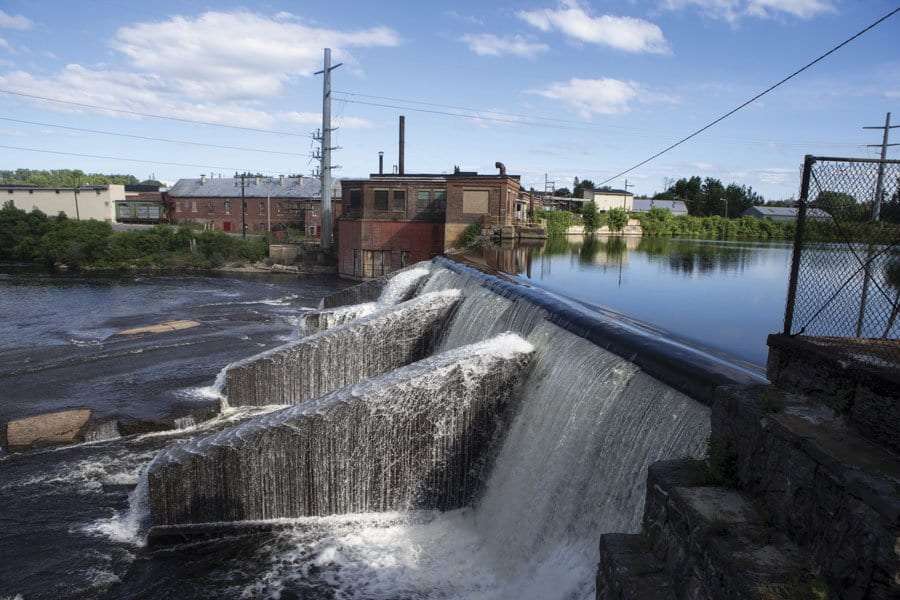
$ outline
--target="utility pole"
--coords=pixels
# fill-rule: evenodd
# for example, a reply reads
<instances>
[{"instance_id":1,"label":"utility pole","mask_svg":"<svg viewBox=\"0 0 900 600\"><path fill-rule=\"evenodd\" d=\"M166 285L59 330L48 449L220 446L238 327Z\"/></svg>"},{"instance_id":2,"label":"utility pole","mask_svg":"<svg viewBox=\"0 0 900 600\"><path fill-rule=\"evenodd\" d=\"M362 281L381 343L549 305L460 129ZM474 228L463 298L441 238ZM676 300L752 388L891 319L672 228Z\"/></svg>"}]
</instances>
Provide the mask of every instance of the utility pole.
<instances>
[{"instance_id":1,"label":"utility pole","mask_svg":"<svg viewBox=\"0 0 900 600\"><path fill-rule=\"evenodd\" d=\"M871 220L875 222L879 221L882 201L884 170L888 147L899 145L889 143L889 134L891 129L899 127L891 125L891 113L887 112L884 126L867 126L862 129L883 129L883 136L882 143L877 145L871 144L866 147L880 147L881 151L876 184L875 195L873 202L873 210ZM864 264L864 273L859 312L855 330L857 338L862 336L866 313L871 276L871 263L874 257L874 247L871 241L868 245L866 260Z\"/></svg>"},{"instance_id":2,"label":"utility pole","mask_svg":"<svg viewBox=\"0 0 900 600\"><path fill-rule=\"evenodd\" d=\"M881 147L881 152L880 156L881 162L879 164L876 187L876 192L873 205L872 221L876 221L880 220L880 213L882 201L884 170L888 147L900 145L896 143L893 144L889 143L889 133L891 129L900 127L900 125L891 125L891 112L886 113L885 124L882 126L871 126L863 127L863 129L879 129L883 130L883 139L881 144L870 144L866 147Z\"/></svg>"},{"instance_id":3,"label":"utility pole","mask_svg":"<svg viewBox=\"0 0 900 600\"><path fill-rule=\"evenodd\" d=\"M246 210L245 189L245 181L247 174L246 172L239 174L235 173L235 178L240 178L241 192L241 200L242 238L246 239L246 227L245 214Z\"/></svg>"},{"instance_id":4,"label":"utility pole","mask_svg":"<svg viewBox=\"0 0 900 600\"><path fill-rule=\"evenodd\" d=\"M321 248L326 251L331 247L333 226L332 219L332 183L331 170L338 167L332 165L331 152L337 148L331 146L331 134L334 129L331 126L331 71L341 66L342 62L331 66L331 48L324 48L323 70L314 73L323 75L323 96L322 127L320 140L321 144L320 161L322 209L322 217Z\"/></svg>"},{"instance_id":5,"label":"utility pole","mask_svg":"<svg viewBox=\"0 0 900 600\"><path fill-rule=\"evenodd\" d=\"M627 195L629 187L634 187L634 184L630 184L629 185L628 180L627 178L625 179L624 188L626 193L623 197L623 209L627 209Z\"/></svg>"}]
</instances>

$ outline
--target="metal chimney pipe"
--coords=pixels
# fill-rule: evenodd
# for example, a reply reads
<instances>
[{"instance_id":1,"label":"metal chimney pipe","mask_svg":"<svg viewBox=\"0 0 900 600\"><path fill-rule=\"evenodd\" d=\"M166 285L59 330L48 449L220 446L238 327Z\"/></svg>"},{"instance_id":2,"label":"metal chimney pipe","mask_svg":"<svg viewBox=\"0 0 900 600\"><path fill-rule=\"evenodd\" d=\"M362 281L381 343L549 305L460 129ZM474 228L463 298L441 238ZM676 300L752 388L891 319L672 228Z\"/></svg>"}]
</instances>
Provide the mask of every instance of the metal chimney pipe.
<instances>
[{"instance_id":1,"label":"metal chimney pipe","mask_svg":"<svg viewBox=\"0 0 900 600\"><path fill-rule=\"evenodd\" d=\"M381 175L383 174L383 160L384 152L379 150L378 155L378 174Z\"/></svg>"},{"instance_id":2,"label":"metal chimney pipe","mask_svg":"<svg viewBox=\"0 0 900 600\"><path fill-rule=\"evenodd\" d=\"M405 116L400 114L399 121L399 149L398 168L400 176L404 174L405 134Z\"/></svg>"}]
</instances>

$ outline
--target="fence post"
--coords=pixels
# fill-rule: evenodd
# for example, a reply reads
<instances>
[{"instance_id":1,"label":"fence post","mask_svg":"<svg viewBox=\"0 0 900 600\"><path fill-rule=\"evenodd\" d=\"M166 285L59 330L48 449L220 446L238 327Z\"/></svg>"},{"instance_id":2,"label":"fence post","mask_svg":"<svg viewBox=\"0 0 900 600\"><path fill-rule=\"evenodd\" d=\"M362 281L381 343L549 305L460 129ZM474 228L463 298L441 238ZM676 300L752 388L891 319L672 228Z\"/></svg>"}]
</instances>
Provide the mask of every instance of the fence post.
<instances>
[{"instance_id":1,"label":"fence post","mask_svg":"<svg viewBox=\"0 0 900 600\"><path fill-rule=\"evenodd\" d=\"M784 335L790 335L792 331L798 279L801 256L803 248L803 243L806 220L811 170L816 160L813 155L806 155L804 161L797 219L796 224L790 274L784 321Z\"/></svg>"}]
</instances>

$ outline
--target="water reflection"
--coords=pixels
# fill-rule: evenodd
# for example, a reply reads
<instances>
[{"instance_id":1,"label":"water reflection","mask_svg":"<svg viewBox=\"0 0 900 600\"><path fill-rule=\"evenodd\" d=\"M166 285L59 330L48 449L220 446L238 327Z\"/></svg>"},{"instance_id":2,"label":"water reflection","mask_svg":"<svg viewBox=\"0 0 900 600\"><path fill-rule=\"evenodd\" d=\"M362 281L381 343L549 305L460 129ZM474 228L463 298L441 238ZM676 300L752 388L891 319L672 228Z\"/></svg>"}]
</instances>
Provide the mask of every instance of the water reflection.
<instances>
[{"instance_id":1,"label":"water reflection","mask_svg":"<svg viewBox=\"0 0 900 600\"><path fill-rule=\"evenodd\" d=\"M470 260L590 304L604 306L668 330L681 337L760 365L766 362L766 335L781 329L791 250L790 244L782 242L731 242L652 237L592 236L556 236L543 241L507 242L482 248L470 254Z\"/></svg>"}]
</instances>

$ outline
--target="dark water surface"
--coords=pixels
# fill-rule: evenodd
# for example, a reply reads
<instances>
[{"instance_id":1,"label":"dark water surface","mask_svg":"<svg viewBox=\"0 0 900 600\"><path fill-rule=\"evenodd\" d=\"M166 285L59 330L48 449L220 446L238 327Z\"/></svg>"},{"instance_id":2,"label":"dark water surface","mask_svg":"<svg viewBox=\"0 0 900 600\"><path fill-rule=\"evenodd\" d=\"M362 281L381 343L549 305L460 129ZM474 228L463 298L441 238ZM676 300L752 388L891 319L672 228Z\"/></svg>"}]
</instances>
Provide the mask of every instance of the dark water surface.
<instances>
[{"instance_id":1,"label":"dark water surface","mask_svg":"<svg viewBox=\"0 0 900 600\"><path fill-rule=\"evenodd\" d=\"M690 343L760 366L765 364L767 354L766 335L781 331L792 248L787 242L735 242L662 238L569 236L544 242L482 249L475 259L541 287L591 305L607 308L652 325Z\"/></svg>"},{"instance_id":2,"label":"dark water surface","mask_svg":"<svg viewBox=\"0 0 900 600\"><path fill-rule=\"evenodd\" d=\"M89 407L96 417L126 423L174 424L176 418L217 410L219 401L209 388L225 365L296 337L298 317L307 309L316 307L320 298L350 284L331 276L310 277L255 275L133 277L65 276L8 267L0 269L0 424L10 419L66 408ZM237 583L212 583L203 578L239 577L224 552L215 559L227 573L203 564L202 553L192 559L155 560L151 574L139 559L146 556L134 516L146 513L131 506L141 494L133 494L142 470L157 451L176 440L200 433L246 416L237 412L180 432L163 432L61 448L0 455L0 599L127 597L216 597ZM116 335L124 329L182 319L199 321L201 326L176 332L130 336ZM252 554L249 545L224 544Z\"/></svg>"}]
</instances>

